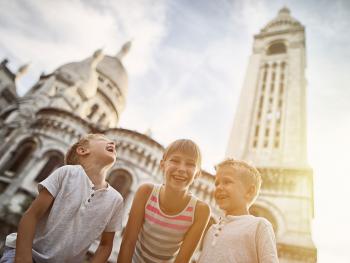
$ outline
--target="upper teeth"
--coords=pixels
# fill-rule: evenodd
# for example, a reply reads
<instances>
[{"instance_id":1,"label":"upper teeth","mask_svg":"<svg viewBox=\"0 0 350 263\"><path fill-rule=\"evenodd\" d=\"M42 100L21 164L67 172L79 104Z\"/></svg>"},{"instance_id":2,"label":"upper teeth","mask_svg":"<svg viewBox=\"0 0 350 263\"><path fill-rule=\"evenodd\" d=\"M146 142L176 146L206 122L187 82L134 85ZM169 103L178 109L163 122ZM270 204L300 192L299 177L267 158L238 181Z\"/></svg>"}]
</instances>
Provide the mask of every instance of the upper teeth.
<instances>
[{"instance_id":1,"label":"upper teeth","mask_svg":"<svg viewBox=\"0 0 350 263\"><path fill-rule=\"evenodd\" d=\"M186 178L177 176L173 177L178 180L186 180Z\"/></svg>"}]
</instances>

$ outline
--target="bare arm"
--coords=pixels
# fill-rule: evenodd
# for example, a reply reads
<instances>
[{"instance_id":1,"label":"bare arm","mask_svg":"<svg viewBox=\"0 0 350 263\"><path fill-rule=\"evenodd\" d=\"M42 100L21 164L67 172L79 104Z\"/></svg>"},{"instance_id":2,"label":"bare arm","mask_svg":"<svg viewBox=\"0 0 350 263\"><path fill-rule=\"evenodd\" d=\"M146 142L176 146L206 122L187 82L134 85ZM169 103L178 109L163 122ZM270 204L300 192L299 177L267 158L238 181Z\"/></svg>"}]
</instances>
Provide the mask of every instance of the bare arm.
<instances>
[{"instance_id":1,"label":"bare arm","mask_svg":"<svg viewBox=\"0 0 350 263\"><path fill-rule=\"evenodd\" d=\"M132 206L130 212L128 222L126 226L121 245L120 250L118 257L118 263L126 263L131 262L135 247L138 235L144 221L145 206L151 192L154 186L150 184L145 184L140 186L135 195Z\"/></svg>"},{"instance_id":2,"label":"bare arm","mask_svg":"<svg viewBox=\"0 0 350 263\"><path fill-rule=\"evenodd\" d=\"M107 262L108 259L111 253L113 247L113 243L115 232L102 232L100 243L97 249L91 262L92 263L102 263Z\"/></svg>"},{"instance_id":3,"label":"bare arm","mask_svg":"<svg viewBox=\"0 0 350 263\"><path fill-rule=\"evenodd\" d=\"M207 204L201 201L197 201L197 205L196 206L194 222L186 234L178 255L176 258L175 263L180 263L189 262L202 236L204 230L208 222L210 214L210 210Z\"/></svg>"},{"instance_id":4,"label":"bare arm","mask_svg":"<svg viewBox=\"0 0 350 263\"><path fill-rule=\"evenodd\" d=\"M16 244L16 253L15 262L32 262L32 248L35 231L36 225L39 220L50 208L54 200L54 198L47 189L43 188L39 193L39 194L28 209L24 214L20 221L18 228L18 234Z\"/></svg>"}]
</instances>

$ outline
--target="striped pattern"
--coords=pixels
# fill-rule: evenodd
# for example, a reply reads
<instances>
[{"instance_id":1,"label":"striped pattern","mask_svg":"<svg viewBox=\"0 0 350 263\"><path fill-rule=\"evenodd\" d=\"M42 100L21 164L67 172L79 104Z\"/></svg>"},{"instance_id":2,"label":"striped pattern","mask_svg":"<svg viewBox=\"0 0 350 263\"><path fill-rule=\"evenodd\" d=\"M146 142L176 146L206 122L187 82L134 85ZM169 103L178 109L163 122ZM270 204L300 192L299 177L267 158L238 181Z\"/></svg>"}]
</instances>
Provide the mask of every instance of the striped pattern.
<instances>
[{"instance_id":1,"label":"striped pattern","mask_svg":"<svg viewBox=\"0 0 350 263\"><path fill-rule=\"evenodd\" d=\"M170 216L163 213L159 207L159 193L162 185L155 185L145 207L145 217L143 225L139 234L132 262L135 263L148 263L173 262L178 252L183 240L185 234L193 222L195 208L196 202L196 198L192 196L188 204L183 211L176 215Z\"/></svg>"}]
</instances>

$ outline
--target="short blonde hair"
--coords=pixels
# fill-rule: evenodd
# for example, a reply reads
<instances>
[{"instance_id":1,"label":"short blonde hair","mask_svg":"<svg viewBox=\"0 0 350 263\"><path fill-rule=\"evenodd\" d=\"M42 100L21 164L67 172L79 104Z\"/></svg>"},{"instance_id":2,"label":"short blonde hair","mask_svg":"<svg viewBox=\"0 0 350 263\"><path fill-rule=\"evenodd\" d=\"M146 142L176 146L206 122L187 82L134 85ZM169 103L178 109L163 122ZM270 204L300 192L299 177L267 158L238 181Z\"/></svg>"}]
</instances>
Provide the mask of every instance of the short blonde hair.
<instances>
[{"instance_id":1,"label":"short blonde hair","mask_svg":"<svg viewBox=\"0 0 350 263\"><path fill-rule=\"evenodd\" d=\"M200 170L201 166L201 163L202 159L200 150L197 144L193 141L189 139L178 139L170 144L165 150L163 156L162 160L165 161L169 156L175 152L178 152L187 154L192 157L196 160L196 165Z\"/></svg>"},{"instance_id":2,"label":"short blonde hair","mask_svg":"<svg viewBox=\"0 0 350 263\"><path fill-rule=\"evenodd\" d=\"M77 152L77 148L81 146L86 147L88 146L90 140L95 139L99 137L105 137L105 135L103 134L87 134L83 136L82 136L77 142L72 145L71 145L66 154L65 157L64 161L66 165L75 165L80 164L80 161L79 156Z\"/></svg>"},{"instance_id":3,"label":"short blonde hair","mask_svg":"<svg viewBox=\"0 0 350 263\"><path fill-rule=\"evenodd\" d=\"M226 167L235 169L242 169L246 171L247 172L238 177L246 186L254 185L255 187L255 192L251 199L250 201L249 199L249 206L251 206L255 201L259 194L260 188L261 188L262 180L260 172L253 166L244 161L240 160L236 160L231 158L226 159L215 166L216 172L219 168Z\"/></svg>"}]
</instances>

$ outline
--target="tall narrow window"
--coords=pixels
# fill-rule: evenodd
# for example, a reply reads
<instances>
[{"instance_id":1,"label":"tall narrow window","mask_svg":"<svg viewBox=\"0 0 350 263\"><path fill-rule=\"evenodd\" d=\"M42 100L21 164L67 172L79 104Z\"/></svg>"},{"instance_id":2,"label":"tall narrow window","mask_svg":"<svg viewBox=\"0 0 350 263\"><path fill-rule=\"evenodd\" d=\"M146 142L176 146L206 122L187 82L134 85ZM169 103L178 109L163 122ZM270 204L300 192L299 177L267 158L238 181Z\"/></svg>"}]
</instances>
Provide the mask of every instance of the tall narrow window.
<instances>
[{"instance_id":1,"label":"tall narrow window","mask_svg":"<svg viewBox=\"0 0 350 263\"><path fill-rule=\"evenodd\" d=\"M102 113L98 120L98 123L102 123L105 119L106 115L105 113Z\"/></svg>"},{"instance_id":2,"label":"tall narrow window","mask_svg":"<svg viewBox=\"0 0 350 263\"><path fill-rule=\"evenodd\" d=\"M10 177L13 177L19 174L19 173L25 166L27 164L36 148L36 144L34 141L30 140L28 141L23 142L25 143L20 143L18 149L14 152L12 156L8 161L3 167L1 170L3 175Z\"/></svg>"},{"instance_id":3,"label":"tall narrow window","mask_svg":"<svg viewBox=\"0 0 350 263\"><path fill-rule=\"evenodd\" d=\"M99 106L96 104L94 104L91 108L90 112L87 117L87 118L92 119L94 115L95 115L98 110Z\"/></svg>"},{"instance_id":4,"label":"tall narrow window","mask_svg":"<svg viewBox=\"0 0 350 263\"><path fill-rule=\"evenodd\" d=\"M258 136L259 132L259 126L256 126L255 132L255 136Z\"/></svg>"}]
</instances>

